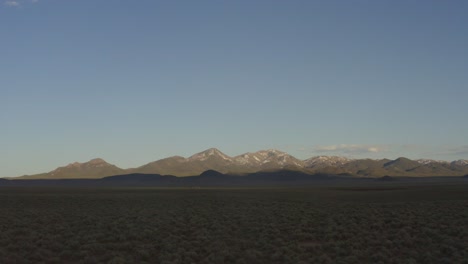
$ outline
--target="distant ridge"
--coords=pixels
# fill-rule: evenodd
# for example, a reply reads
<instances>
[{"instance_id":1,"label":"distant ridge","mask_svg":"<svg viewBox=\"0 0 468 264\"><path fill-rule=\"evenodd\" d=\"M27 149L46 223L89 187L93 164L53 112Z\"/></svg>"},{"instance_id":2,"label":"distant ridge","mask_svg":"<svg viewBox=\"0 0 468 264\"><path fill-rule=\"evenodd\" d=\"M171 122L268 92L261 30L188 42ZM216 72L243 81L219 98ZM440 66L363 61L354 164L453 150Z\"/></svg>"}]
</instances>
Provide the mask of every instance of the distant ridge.
<instances>
[{"instance_id":1,"label":"distant ridge","mask_svg":"<svg viewBox=\"0 0 468 264\"><path fill-rule=\"evenodd\" d=\"M284 152L274 149L245 153L232 158L214 147L185 158L180 156L175 156L162 159L132 169L122 169L99 158L82 163L75 162L46 173L22 176L14 179L95 179L118 175L136 175L140 174L169 175L180 177L199 175L207 171L215 171L221 174L244 175L259 172L271 172L285 170L309 174L346 175L350 177L381 177L385 176L402 177L462 176L468 174L468 160L457 160L452 162L423 159L413 160L402 157L394 160L384 159L377 160L369 159L352 159L336 156L316 156L302 161Z\"/></svg>"},{"instance_id":2,"label":"distant ridge","mask_svg":"<svg viewBox=\"0 0 468 264\"><path fill-rule=\"evenodd\" d=\"M83 163L75 162L59 168L47 173L18 177L18 179L62 179L67 178L71 179L76 178L101 178L106 176L123 174L127 171L116 166L108 163L102 159L98 158Z\"/></svg>"},{"instance_id":3,"label":"distant ridge","mask_svg":"<svg viewBox=\"0 0 468 264\"><path fill-rule=\"evenodd\" d=\"M345 175L311 174L299 171L283 170L258 172L246 174L242 176L224 174L213 170L209 170L198 175L183 177L179 177L167 175L134 173L130 174L112 176L96 179L0 179L0 187L33 187L35 186L74 187L179 187L192 188L226 186L224 187L249 186L294 186L301 187L307 185L325 185L330 186L351 183L368 183L390 182L397 181L401 183L427 183L431 184L439 182L457 184L464 184L468 183L466 179L468 176L448 177L420 177L416 178L408 177L399 177L399 178L388 176L369 178L364 178L350 177Z\"/></svg>"}]
</instances>

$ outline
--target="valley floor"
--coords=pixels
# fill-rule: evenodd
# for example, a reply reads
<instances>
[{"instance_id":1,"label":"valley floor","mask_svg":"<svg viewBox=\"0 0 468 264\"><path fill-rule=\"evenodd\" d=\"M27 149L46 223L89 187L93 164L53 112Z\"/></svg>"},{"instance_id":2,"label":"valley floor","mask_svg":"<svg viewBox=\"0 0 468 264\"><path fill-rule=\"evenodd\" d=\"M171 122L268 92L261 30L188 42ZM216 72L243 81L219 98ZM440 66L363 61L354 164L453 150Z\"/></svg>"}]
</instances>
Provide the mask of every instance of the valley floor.
<instances>
[{"instance_id":1,"label":"valley floor","mask_svg":"<svg viewBox=\"0 0 468 264\"><path fill-rule=\"evenodd\" d=\"M0 263L468 263L468 184L455 184L414 185L389 183L354 185L339 185L302 188L83 188L0 187Z\"/></svg>"}]
</instances>

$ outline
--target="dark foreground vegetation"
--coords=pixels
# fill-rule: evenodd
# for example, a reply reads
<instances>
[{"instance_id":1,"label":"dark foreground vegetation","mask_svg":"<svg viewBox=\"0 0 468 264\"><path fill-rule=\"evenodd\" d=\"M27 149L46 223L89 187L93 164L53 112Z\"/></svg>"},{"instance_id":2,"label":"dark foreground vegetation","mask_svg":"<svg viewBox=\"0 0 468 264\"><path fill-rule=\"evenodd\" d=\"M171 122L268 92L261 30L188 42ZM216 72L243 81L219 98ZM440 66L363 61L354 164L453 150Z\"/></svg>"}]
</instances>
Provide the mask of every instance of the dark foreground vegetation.
<instances>
[{"instance_id":1,"label":"dark foreground vegetation","mask_svg":"<svg viewBox=\"0 0 468 264\"><path fill-rule=\"evenodd\" d=\"M0 188L0 263L468 263L468 184L411 186L396 183L380 182L372 184L356 186L328 186L305 188L247 188L205 189L187 188L183 189L143 188L48 188L6 187Z\"/></svg>"}]
</instances>

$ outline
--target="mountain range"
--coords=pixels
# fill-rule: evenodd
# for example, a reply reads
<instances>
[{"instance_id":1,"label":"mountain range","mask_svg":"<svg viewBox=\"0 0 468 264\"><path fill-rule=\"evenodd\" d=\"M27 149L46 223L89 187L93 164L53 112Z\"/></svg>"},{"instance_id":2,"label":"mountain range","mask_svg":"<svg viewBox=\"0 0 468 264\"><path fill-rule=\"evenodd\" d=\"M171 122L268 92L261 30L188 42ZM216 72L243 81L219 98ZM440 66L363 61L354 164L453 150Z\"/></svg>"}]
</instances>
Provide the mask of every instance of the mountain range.
<instances>
[{"instance_id":1,"label":"mountain range","mask_svg":"<svg viewBox=\"0 0 468 264\"><path fill-rule=\"evenodd\" d=\"M337 175L355 177L381 177L386 176L421 177L444 176L462 176L468 174L468 160L458 160L450 162L425 159L413 160L402 157L394 160L386 159L375 160L371 159L351 159L335 156L317 156L304 160L300 160L284 152L277 150L263 150L231 157L214 148L211 148L188 157L174 156L155 161L136 168L123 169L98 158L83 163L75 162L46 173L17 177L13 179L98 179L108 176L134 174L147 174L170 175L180 177L199 175L208 170L213 170L224 174L237 175L244 175L259 172L275 172L283 170L300 172L308 174L318 174Z\"/></svg>"}]
</instances>

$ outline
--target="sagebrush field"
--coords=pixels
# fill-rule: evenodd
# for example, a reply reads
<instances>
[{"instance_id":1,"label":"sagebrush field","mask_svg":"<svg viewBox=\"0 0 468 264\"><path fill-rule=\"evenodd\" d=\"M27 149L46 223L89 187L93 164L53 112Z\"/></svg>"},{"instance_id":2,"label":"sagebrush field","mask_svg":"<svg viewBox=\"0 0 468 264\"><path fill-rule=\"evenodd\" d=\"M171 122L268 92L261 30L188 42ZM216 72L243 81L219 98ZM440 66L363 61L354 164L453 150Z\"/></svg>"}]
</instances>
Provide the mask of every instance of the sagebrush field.
<instances>
[{"instance_id":1,"label":"sagebrush field","mask_svg":"<svg viewBox=\"0 0 468 264\"><path fill-rule=\"evenodd\" d=\"M0 263L468 263L468 185L422 186L401 186L389 183L382 183L371 186L338 186L283 189L279 188L217 189L95 188L88 189L52 188L0 188Z\"/></svg>"}]
</instances>

